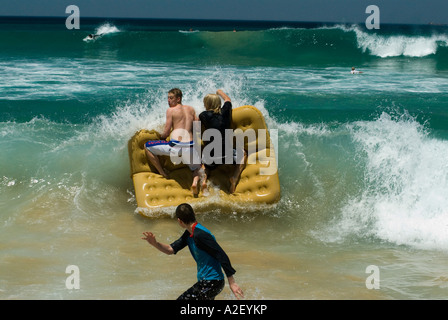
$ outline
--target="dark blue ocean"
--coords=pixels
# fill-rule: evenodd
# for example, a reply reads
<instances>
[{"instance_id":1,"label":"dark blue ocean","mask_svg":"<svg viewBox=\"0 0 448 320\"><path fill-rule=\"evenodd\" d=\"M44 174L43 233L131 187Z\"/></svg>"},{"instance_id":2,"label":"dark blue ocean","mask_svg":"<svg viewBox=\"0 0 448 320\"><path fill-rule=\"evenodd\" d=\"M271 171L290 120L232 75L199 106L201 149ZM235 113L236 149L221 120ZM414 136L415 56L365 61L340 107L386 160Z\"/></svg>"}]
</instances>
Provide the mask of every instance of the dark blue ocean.
<instances>
[{"instance_id":1,"label":"dark blue ocean","mask_svg":"<svg viewBox=\"0 0 448 320\"><path fill-rule=\"evenodd\" d=\"M174 299L195 282L195 265L187 251L170 258L156 251L140 239L141 232L151 230L165 243L176 240L182 231L172 218L145 218L135 213L136 206L126 143L135 132L143 128L160 130L164 124L168 90L178 86L184 93L183 103L194 106L200 114L204 96L221 88L232 98L234 106L254 105L262 112L269 128L277 130L278 169L282 195L278 204L254 211L249 205L197 213L225 249L237 271L235 277L249 299L445 299L448 286L448 26L427 25L382 25L380 30L368 30L362 25L349 24L225 21L99 19L81 19L80 30L67 30L64 18L0 18L0 299ZM65 285L67 265L77 265L81 273L81 290L68 290ZM378 266L380 289L369 289L367 266ZM233 299L230 290L226 287L218 299ZM94 40L88 40L89 33L102 34ZM363 74L350 75L353 66Z\"/></svg>"}]
</instances>

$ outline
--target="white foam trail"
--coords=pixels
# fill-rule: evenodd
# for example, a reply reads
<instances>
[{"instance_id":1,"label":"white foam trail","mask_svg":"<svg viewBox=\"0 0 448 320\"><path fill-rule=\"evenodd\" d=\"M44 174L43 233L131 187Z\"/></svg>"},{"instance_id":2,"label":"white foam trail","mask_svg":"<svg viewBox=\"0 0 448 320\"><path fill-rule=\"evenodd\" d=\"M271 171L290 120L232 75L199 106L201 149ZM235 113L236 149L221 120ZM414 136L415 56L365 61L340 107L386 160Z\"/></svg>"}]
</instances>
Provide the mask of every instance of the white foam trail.
<instances>
[{"instance_id":1,"label":"white foam trail","mask_svg":"<svg viewBox=\"0 0 448 320\"><path fill-rule=\"evenodd\" d=\"M95 34L101 35L100 34L104 35L106 34L120 32L120 30L115 26L111 24L107 23L106 23L102 25L95 30Z\"/></svg>"},{"instance_id":2,"label":"white foam trail","mask_svg":"<svg viewBox=\"0 0 448 320\"><path fill-rule=\"evenodd\" d=\"M95 29L94 35L99 36L103 36L107 34L116 33L122 31L115 26L109 23L104 23L104 24ZM89 42L87 41L93 41L99 38L91 38L88 36L83 39L83 41Z\"/></svg>"}]
</instances>

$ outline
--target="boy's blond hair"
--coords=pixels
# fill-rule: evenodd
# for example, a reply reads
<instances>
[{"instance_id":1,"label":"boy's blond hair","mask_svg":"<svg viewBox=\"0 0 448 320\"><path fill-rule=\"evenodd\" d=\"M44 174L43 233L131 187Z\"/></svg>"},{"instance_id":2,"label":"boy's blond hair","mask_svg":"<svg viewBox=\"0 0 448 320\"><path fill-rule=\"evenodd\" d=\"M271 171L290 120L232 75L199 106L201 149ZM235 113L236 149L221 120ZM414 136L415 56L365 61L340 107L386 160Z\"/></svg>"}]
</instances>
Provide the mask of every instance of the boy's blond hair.
<instances>
[{"instance_id":1,"label":"boy's blond hair","mask_svg":"<svg viewBox=\"0 0 448 320\"><path fill-rule=\"evenodd\" d=\"M214 112L215 113L221 113L221 99L219 95L215 94L209 94L205 96L203 100L205 108L205 109L209 111L210 110Z\"/></svg>"}]
</instances>

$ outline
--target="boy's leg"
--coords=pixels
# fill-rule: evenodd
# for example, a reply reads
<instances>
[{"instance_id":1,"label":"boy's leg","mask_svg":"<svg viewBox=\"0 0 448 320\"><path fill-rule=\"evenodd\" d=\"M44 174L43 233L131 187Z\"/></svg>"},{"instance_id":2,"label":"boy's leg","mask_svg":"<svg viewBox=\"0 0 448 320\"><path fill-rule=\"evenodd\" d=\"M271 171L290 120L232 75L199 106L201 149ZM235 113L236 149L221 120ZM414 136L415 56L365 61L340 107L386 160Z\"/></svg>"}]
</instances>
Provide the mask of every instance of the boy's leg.
<instances>
[{"instance_id":1,"label":"boy's leg","mask_svg":"<svg viewBox=\"0 0 448 320\"><path fill-rule=\"evenodd\" d=\"M168 179L168 175L161 165L160 161L158 157L158 154L168 154L169 156L170 148L170 147L166 141L148 141L145 146L145 150L146 156L150 163L154 165L158 172L164 177ZM153 150L156 154L155 154L151 151L149 150ZM154 145L158 143L161 143L158 145Z\"/></svg>"},{"instance_id":2,"label":"boy's leg","mask_svg":"<svg viewBox=\"0 0 448 320\"><path fill-rule=\"evenodd\" d=\"M179 296L177 300L214 300L217 295L223 290L225 284L225 280L203 280L199 281L186 291L180 296Z\"/></svg>"},{"instance_id":3,"label":"boy's leg","mask_svg":"<svg viewBox=\"0 0 448 320\"><path fill-rule=\"evenodd\" d=\"M235 165L235 169L234 173L232 177L230 177L230 186L229 191L230 193L234 193L235 192L236 186L240 177L242 172L244 169L246 165L247 157L247 152L244 150L243 149L244 154L243 161L240 163Z\"/></svg>"}]
</instances>

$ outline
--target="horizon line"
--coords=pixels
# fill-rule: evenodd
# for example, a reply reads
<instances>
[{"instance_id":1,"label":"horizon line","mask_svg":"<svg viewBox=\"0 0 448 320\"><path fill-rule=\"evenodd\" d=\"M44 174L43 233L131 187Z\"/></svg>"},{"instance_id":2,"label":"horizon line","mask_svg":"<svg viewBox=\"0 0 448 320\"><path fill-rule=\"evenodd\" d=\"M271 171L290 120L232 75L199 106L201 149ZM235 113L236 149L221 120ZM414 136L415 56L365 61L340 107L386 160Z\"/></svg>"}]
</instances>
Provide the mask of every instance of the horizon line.
<instances>
[{"instance_id":1,"label":"horizon line","mask_svg":"<svg viewBox=\"0 0 448 320\"><path fill-rule=\"evenodd\" d=\"M140 17L99 16L84 16L79 19L106 19L129 20L148 20L171 21L206 21L229 22L248 22L253 23L257 22L299 24L313 23L328 24L363 24L364 21L360 22L350 21L328 21L306 20L276 20L254 19L233 19L211 18L174 18ZM57 16L13 15L4 15L0 14L0 18L31 18L54 19L66 19L68 16ZM382 25L413 25L417 26L420 25L425 26L429 25L436 26L448 26L448 24L437 23L433 22L421 23L405 23L383 22Z\"/></svg>"}]
</instances>

